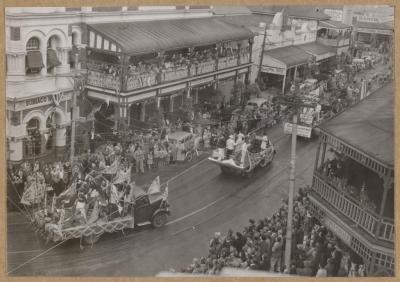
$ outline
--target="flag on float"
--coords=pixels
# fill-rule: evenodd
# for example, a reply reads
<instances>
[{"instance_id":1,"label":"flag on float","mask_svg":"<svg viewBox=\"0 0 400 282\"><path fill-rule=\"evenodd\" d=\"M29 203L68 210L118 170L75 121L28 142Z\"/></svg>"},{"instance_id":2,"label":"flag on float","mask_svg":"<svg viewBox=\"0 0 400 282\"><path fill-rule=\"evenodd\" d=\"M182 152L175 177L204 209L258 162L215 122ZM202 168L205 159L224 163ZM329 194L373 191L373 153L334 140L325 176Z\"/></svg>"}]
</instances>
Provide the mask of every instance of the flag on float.
<instances>
[{"instance_id":1,"label":"flag on float","mask_svg":"<svg viewBox=\"0 0 400 282\"><path fill-rule=\"evenodd\" d=\"M29 206L33 204L36 204L41 202L44 197L46 186L38 183L35 181L24 191L20 201L20 203Z\"/></svg>"},{"instance_id":2,"label":"flag on float","mask_svg":"<svg viewBox=\"0 0 400 282\"><path fill-rule=\"evenodd\" d=\"M162 194L163 198L166 199L168 198L168 182L165 188L163 193Z\"/></svg>"},{"instance_id":3,"label":"flag on float","mask_svg":"<svg viewBox=\"0 0 400 282\"><path fill-rule=\"evenodd\" d=\"M150 186L147 192L147 194L151 195L156 194L161 192L160 181L160 179L158 175L153 181Z\"/></svg>"}]
</instances>

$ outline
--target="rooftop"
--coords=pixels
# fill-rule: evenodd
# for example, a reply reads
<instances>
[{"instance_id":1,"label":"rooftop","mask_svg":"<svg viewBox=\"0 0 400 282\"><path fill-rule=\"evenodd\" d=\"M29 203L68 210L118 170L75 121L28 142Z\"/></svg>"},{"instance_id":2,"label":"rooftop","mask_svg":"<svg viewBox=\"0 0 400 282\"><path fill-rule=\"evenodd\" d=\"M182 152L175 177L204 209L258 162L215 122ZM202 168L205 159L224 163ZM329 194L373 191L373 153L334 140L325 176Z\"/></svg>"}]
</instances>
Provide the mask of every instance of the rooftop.
<instances>
[{"instance_id":1,"label":"rooftop","mask_svg":"<svg viewBox=\"0 0 400 282\"><path fill-rule=\"evenodd\" d=\"M321 130L364 152L372 158L381 162L389 166L394 166L394 87L392 81L380 89L373 93L356 105L333 118L325 122L320 125Z\"/></svg>"},{"instance_id":2,"label":"rooftop","mask_svg":"<svg viewBox=\"0 0 400 282\"><path fill-rule=\"evenodd\" d=\"M127 22L92 24L90 27L104 36L118 43L121 47L123 52L130 55L139 54L144 54L152 52L165 51L191 47L202 46L228 41L251 39L254 35L249 29L218 20L217 17L208 17L206 18L198 18L169 20L147 21Z\"/></svg>"},{"instance_id":3,"label":"rooftop","mask_svg":"<svg viewBox=\"0 0 400 282\"><path fill-rule=\"evenodd\" d=\"M362 28L374 29L389 30L393 30L393 27L386 23L376 22L368 22L358 21L356 24L357 27Z\"/></svg>"},{"instance_id":4,"label":"rooftop","mask_svg":"<svg viewBox=\"0 0 400 282\"><path fill-rule=\"evenodd\" d=\"M322 9L319 9L314 6L291 6L271 5L266 6L247 6L253 13L264 14L274 15L278 12L281 12L284 8L287 13L289 17L300 18L312 19L319 20L325 20L331 17L325 14L324 14Z\"/></svg>"}]
</instances>

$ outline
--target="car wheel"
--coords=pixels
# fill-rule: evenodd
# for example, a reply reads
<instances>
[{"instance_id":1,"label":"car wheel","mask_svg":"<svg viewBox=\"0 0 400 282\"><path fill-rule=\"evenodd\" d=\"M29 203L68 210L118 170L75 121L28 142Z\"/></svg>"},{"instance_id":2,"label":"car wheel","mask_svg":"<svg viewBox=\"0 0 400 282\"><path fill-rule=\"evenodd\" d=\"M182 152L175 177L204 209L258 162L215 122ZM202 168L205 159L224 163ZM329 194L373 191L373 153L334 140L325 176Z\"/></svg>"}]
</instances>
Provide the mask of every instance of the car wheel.
<instances>
[{"instance_id":1,"label":"car wheel","mask_svg":"<svg viewBox=\"0 0 400 282\"><path fill-rule=\"evenodd\" d=\"M95 244L100 238L102 234L94 234L93 232L93 234L86 236L83 237L83 241L84 239L85 244L90 245Z\"/></svg>"},{"instance_id":2,"label":"car wheel","mask_svg":"<svg viewBox=\"0 0 400 282\"><path fill-rule=\"evenodd\" d=\"M153 217L152 224L155 228L159 228L165 225L167 221L167 214L165 212L162 212L158 213Z\"/></svg>"},{"instance_id":3,"label":"car wheel","mask_svg":"<svg viewBox=\"0 0 400 282\"><path fill-rule=\"evenodd\" d=\"M253 176L254 172L254 170L252 170L250 171L245 173L245 175L247 178L251 178Z\"/></svg>"}]
</instances>

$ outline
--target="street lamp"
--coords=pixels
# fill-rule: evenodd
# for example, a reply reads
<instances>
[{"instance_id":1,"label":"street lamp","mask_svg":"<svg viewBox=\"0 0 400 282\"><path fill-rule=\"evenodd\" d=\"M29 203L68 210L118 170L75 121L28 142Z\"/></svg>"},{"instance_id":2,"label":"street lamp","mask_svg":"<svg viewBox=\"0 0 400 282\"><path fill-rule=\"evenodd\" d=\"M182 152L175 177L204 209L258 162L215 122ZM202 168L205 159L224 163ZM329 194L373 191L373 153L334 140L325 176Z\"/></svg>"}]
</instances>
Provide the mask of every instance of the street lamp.
<instances>
[{"instance_id":1,"label":"street lamp","mask_svg":"<svg viewBox=\"0 0 400 282\"><path fill-rule=\"evenodd\" d=\"M291 137L292 141L291 146L290 170L289 181L288 214L287 223L286 237L285 252L285 267L290 270L291 259L292 239L293 205L294 200L295 180L295 171L296 153L297 133L297 129L298 117L299 109L305 107L310 108L315 108L316 103L311 102L307 102L304 97L300 97L299 95L295 95L299 92L298 82L295 79L295 94L289 95L281 96L277 99L279 104L288 106L292 107L292 133Z\"/></svg>"}]
</instances>

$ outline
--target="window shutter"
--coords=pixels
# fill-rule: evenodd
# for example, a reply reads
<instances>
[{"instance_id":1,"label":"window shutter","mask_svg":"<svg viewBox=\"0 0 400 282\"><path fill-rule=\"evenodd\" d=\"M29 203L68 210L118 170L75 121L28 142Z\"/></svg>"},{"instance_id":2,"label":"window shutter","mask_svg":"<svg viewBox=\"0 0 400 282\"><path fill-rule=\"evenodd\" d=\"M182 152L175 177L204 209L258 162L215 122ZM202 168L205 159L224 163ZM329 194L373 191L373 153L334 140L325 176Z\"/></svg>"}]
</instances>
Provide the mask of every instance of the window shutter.
<instances>
[{"instance_id":1,"label":"window shutter","mask_svg":"<svg viewBox=\"0 0 400 282\"><path fill-rule=\"evenodd\" d=\"M20 27L10 27L10 39L13 41L20 41Z\"/></svg>"}]
</instances>

